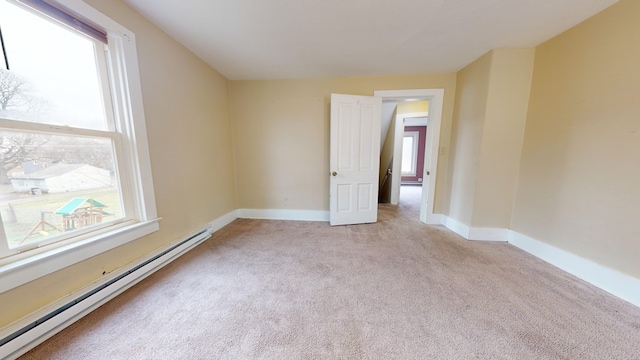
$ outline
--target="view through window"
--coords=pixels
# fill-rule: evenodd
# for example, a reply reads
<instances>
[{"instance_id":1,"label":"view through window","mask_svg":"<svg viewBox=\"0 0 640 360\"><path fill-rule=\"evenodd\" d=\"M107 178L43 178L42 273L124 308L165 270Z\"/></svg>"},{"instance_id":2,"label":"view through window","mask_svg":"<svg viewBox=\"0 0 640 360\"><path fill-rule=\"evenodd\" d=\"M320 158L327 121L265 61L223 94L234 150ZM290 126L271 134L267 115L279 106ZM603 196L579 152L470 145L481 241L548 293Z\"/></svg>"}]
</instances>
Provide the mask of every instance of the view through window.
<instances>
[{"instance_id":1,"label":"view through window","mask_svg":"<svg viewBox=\"0 0 640 360\"><path fill-rule=\"evenodd\" d=\"M417 148L417 132L411 132L407 131L403 137L402 150L401 174L405 175L416 175Z\"/></svg>"},{"instance_id":2,"label":"view through window","mask_svg":"<svg viewBox=\"0 0 640 360\"><path fill-rule=\"evenodd\" d=\"M11 70L0 68L0 214L6 242L10 250L34 244L61 240L83 231L116 222L125 217L118 165L120 137L114 121L110 96L104 44L21 6L0 0L0 24Z\"/></svg>"}]
</instances>

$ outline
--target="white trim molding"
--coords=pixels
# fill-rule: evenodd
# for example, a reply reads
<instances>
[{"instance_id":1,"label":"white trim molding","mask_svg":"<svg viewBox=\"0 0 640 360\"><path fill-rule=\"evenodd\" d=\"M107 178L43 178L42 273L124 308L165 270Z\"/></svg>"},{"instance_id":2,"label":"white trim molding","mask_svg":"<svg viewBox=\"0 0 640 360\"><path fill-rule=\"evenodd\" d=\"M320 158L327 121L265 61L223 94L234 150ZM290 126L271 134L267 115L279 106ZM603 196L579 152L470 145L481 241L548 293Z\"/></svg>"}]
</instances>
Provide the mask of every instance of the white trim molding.
<instances>
[{"instance_id":1,"label":"white trim molding","mask_svg":"<svg viewBox=\"0 0 640 360\"><path fill-rule=\"evenodd\" d=\"M56 248L46 252L15 261L0 265L0 275L4 279L0 284L0 292L4 292L64 268L122 245L156 231L159 230L158 219L134 224L92 237Z\"/></svg>"},{"instance_id":2,"label":"white trim molding","mask_svg":"<svg viewBox=\"0 0 640 360\"><path fill-rule=\"evenodd\" d=\"M640 308L640 280L582 257L509 229L497 228L479 228L471 227L447 216L443 215L441 224L467 240L507 242L516 247L607 292Z\"/></svg>"},{"instance_id":3,"label":"white trim molding","mask_svg":"<svg viewBox=\"0 0 640 360\"><path fill-rule=\"evenodd\" d=\"M601 289L636 306L640 307L640 280L571 253L527 236L512 230L511 229L509 237L509 243L555 266Z\"/></svg>"},{"instance_id":4,"label":"white trim molding","mask_svg":"<svg viewBox=\"0 0 640 360\"><path fill-rule=\"evenodd\" d=\"M429 225L443 225L447 216L440 214L427 214L425 223Z\"/></svg>"},{"instance_id":5,"label":"white trim molding","mask_svg":"<svg viewBox=\"0 0 640 360\"><path fill-rule=\"evenodd\" d=\"M443 225L450 230L459 235L465 239L469 240L470 227L448 216L444 216L442 224Z\"/></svg>"},{"instance_id":6,"label":"white trim molding","mask_svg":"<svg viewBox=\"0 0 640 360\"><path fill-rule=\"evenodd\" d=\"M467 240L480 241L486 241L507 242L509 237L509 229L501 228L489 228L471 227L447 216L443 216L442 224L446 227Z\"/></svg>"},{"instance_id":7,"label":"white trim molding","mask_svg":"<svg viewBox=\"0 0 640 360\"><path fill-rule=\"evenodd\" d=\"M238 218L251 219L278 220L312 221L329 222L329 211L303 210L275 209L238 209Z\"/></svg>"},{"instance_id":8,"label":"white trim molding","mask_svg":"<svg viewBox=\"0 0 640 360\"><path fill-rule=\"evenodd\" d=\"M207 228L210 233L213 233L219 230L225 226L229 224L238 218L238 210L234 210L216 219L209 223Z\"/></svg>"},{"instance_id":9,"label":"white trim molding","mask_svg":"<svg viewBox=\"0 0 640 360\"><path fill-rule=\"evenodd\" d=\"M469 240L480 241L488 241L507 242L509 238L509 229L501 228L489 228L471 227L469 234Z\"/></svg>"}]
</instances>

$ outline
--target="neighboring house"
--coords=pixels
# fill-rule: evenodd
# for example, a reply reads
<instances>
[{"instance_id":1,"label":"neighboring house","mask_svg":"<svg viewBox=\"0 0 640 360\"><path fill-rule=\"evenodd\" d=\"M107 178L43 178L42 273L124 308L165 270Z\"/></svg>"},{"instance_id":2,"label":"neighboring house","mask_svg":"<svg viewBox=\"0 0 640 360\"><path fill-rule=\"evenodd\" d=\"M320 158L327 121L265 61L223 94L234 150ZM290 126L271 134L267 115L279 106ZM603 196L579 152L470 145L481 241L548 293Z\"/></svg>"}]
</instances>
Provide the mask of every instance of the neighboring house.
<instances>
[{"instance_id":1,"label":"neighboring house","mask_svg":"<svg viewBox=\"0 0 640 360\"><path fill-rule=\"evenodd\" d=\"M14 192L28 192L57 193L71 191L100 188L108 186L112 183L109 171L85 164L57 164L28 174L15 176L10 179Z\"/></svg>"},{"instance_id":2,"label":"neighboring house","mask_svg":"<svg viewBox=\"0 0 640 360\"><path fill-rule=\"evenodd\" d=\"M59 160L54 161L52 160L33 160L29 161L25 161L21 164L23 171L24 174L30 174L47 168L52 166L58 162Z\"/></svg>"}]
</instances>

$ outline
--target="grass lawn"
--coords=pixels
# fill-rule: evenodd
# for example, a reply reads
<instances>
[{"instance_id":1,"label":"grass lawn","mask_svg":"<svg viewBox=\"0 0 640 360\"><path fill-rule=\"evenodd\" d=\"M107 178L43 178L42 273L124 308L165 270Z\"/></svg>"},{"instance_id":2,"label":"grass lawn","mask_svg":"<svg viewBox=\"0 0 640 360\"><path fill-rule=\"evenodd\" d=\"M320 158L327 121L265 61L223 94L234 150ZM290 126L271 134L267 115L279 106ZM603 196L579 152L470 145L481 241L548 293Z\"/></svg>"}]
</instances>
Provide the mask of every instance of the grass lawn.
<instances>
[{"instance_id":1,"label":"grass lawn","mask_svg":"<svg viewBox=\"0 0 640 360\"><path fill-rule=\"evenodd\" d=\"M104 188L102 189L87 190L57 194L30 195L7 201L0 202L0 206L6 235L10 248L43 240L62 233L62 216L53 213L73 198L78 197L90 198L108 206L103 209L111 215L105 217L104 221L122 217L122 213L119 196L117 190L113 188ZM44 231L40 225L37 232L25 239L26 235L41 221L41 212L44 212L44 220L58 229L54 229L50 226L46 226ZM10 222L10 203L15 214L15 222Z\"/></svg>"}]
</instances>

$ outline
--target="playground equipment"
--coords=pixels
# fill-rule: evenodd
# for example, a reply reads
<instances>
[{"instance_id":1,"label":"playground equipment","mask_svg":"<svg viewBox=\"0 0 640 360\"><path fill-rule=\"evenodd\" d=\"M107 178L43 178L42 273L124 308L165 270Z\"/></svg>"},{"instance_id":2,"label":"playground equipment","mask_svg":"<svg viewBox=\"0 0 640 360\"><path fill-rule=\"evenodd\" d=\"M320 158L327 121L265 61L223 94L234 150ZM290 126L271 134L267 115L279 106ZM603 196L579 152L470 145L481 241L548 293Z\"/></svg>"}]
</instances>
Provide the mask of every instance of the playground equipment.
<instances>
[{"instance_id":1,"label":"playground equipment","mask_svg":"<svg viewBox=\"0 0 640 360\"><path fill-rule=\"evenodd\" d=\"M73 198L54 212L45 210L40 210L40 220L24 237L18 244L24 243L30 237L36 235L48 236L50 231L54 231L64 232L83 228L92 225L101 223L104 216L112 215L103 210L107 205L90 198ZM54 225L45 218L48 214L50 221L53 214L62 215L61 228ZM10 206L10 210L14 210Z\"/></svg>"},{"instance_id":2,"label":"playground equipment","mask_svg":"<svg viewBox=\"0 0 640 360\"><path fill-rule=\"evenodd\" d=\"M62 207L55 211L55 214L62 215L62 227L63 231L68 231L82 228L86 226L97 224L102 222L103 216L111 215L103 210L106 206L106 205L90 198L73 198Z\"/></svg>"},{"instance_id":3,"label":"playground equipment","mask_svg":"<svg viewBox=\"0 0 640 360\"><path fill-rule=\"evenodd\" d=\"M45 220L45 215L54 213L51 211L40 210L40 220L25 236L18 244L21 244L31 236L38 234L47 236L49 231L56 230L61 231L59 228Z\"/></svg>"}]
</instances>

